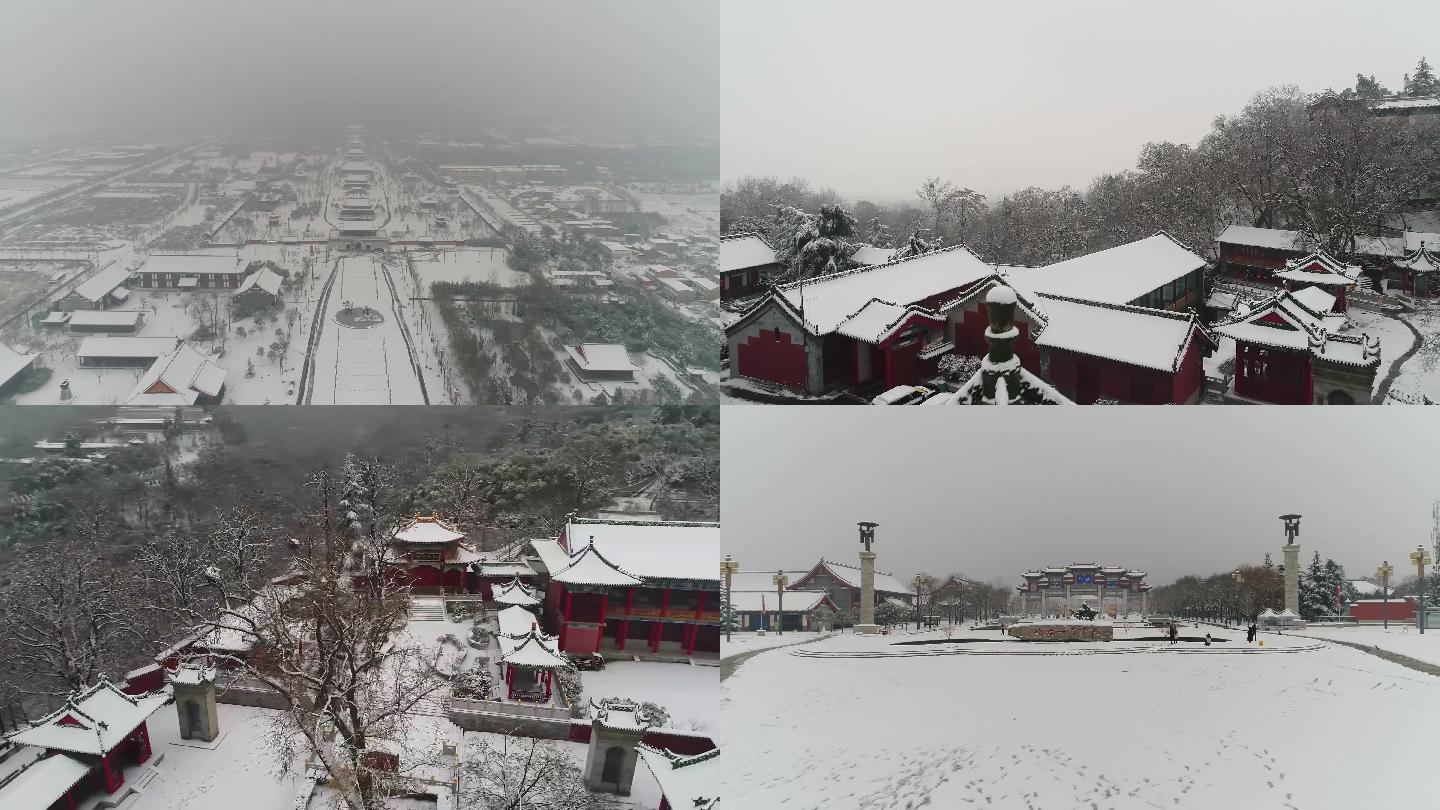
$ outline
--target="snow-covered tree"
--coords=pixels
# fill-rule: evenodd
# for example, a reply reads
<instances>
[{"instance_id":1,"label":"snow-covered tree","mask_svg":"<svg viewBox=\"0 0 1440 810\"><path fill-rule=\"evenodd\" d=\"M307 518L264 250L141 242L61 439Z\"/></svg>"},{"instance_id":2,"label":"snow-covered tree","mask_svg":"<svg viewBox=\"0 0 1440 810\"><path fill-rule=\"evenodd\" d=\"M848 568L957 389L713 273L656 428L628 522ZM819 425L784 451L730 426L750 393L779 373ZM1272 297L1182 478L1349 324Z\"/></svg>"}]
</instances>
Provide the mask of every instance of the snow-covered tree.
<instances>
[{"instance_id":1,"label":"snow-covered tree","mask_svg":"<svg viewBox=\"0 0 1440 810\"><path fill-rule=\"evenodd\" d=\"M1426 58L1422 57L1419 61L1413 73L1406 75L1402 91L1403 95L1413 97L1440 95L1440 83Z\"/></svg>"},{"instance_id":2,"label":"snow-covered tree","mask_svg":"<svg viewBox=\"0 0 1440 810\"><path fill-rule=\"evenodd\" d=\"M550 740L508 734L504 735L480 735L466 747L459 768L459 806L481 810L603 810L619 807L615 799L605 794L593 793L584 784L583 776L573 756L558 743Z\"/></svg>"},{"instance_id":3,"label":"snow-covered tree","mask_svg":"<svg viewBox=\"0 0 1440 810\"><path fill-rule=\"evenodd\" d=\"M1372 76L1367 76L1357 73L1355 86L1353 92L1355 96L1367 100L1378 100L1389 96L1389 91Z\"/></svg>"},{"instance_id":4,"label":"snow-covered tree","mask_svg":"<svg viewBox=\"0 0 1440 810\"><path fill-rule=\"evenodd\" d=\"M740 628L739 617L732 604L728 592L722 591L721 600L720 620L721 624L720 630L722 633L739 631Z\"/></svg>"}]
</instances>

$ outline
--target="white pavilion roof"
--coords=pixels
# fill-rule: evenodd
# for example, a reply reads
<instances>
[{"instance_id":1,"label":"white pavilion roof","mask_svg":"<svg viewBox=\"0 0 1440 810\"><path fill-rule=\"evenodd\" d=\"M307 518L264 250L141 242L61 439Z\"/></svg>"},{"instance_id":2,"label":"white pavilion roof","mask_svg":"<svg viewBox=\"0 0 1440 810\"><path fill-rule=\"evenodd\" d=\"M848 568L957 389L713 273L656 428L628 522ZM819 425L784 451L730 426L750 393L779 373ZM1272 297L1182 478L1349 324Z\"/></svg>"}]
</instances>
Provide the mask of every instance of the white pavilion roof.
<instances>
[{"instance_id":1,"label":"white pavilion roof","mask_svg":"<svg viewBox=\"0 0 1440 810\"><path fill-rule=\"evenodd\" d=\"M542 600L536 597L533 591L517 579L513 579L501 588L494 596L492 601L503 604L520 606L540 604Z\"/></svg>"},{"instance_id":2,"label":"white pavilion roof","mask_svg":"<svg viewBox=\"0 0 1440 810\"><path fill-rule=\"evenodd\" d=\"M100 756L110 751L168 700L167 695L160 693L137 697L127 695L103 678L98 684L77 695L72 695L65 705L29 728L10 736L16 743L48 749Z\"/></svg>"},{"instance_id":3,"label":"white pavilion roof","mask_svg":"<svg viewBox=\"0 0 1440 810\"><path fill-rule=\"evenodd\" d=\"M566 539L572 558L577 560L584 548L592 546L603 555L604 560L631 577L718 582L720 578L718 562L720 558L720 523L571 518L566 527ZM551 567L552 577L556 569Z\"/></svg>"},{"instance_id":4,"label":"white pavilion roof","mask_svg":"<svg viewBox=\"0 0 1440 810\"><path fill-rule=\"evenodd\" d=\"M47 808L64 796L66 792L90 772L90 766L65 754L56 754L36 760L0 788L0 806L7 808Z\"/></svg>"},{"instance_id":5,"label":"white pavilion roof","mask_svg":"<svg viewBox=\"0 0 1440 810\"><path fill-rule=\"evenodd\" d=\"M686 756L640 744L637 748L641 758L660 786L662 794L670 806L678 808L698 808L702 810L718 807L720 787L722 778L718 762L719 748L694 755Z\"/></svg>"},{"instance_id":6,"label":"white pavilion roof","mask_svg":"<svg viewBox=\"0 0 1440 810\"><path fill-rule=\"evenodd\" d=\"M496 616L499 627L499 634L509 636L522 636L529 633L538 626L538 619L534 613L521 606L514 605L497 612Z\"/></svg>"},{"instance_id":7,"label":"white pavilion roof","mask_svg":"<svg viewBox=\"0 0 1440 810\"><path fill-rule=\"evenodd\" d=\"M555 581L571 584L617 586L630 586L643 584L643 580L621 569L604 557L594 546L585 545L578 554L568 557L568 562L558 569L551 568L551 578ZM556 541L537 541L537 551L539 543Z\"/></svg>"}]
</instances>

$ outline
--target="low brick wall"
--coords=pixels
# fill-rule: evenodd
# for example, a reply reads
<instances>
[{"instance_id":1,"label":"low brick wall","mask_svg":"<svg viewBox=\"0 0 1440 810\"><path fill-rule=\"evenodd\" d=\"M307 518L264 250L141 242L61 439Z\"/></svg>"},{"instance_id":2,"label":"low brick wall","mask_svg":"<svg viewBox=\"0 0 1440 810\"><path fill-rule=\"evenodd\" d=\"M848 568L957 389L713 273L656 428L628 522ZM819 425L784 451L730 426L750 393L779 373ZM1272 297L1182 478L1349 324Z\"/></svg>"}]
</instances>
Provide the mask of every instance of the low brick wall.
<instances>
[{"instance_id":1,"label":"low brick wall","mask_svg":"<svg viewBox=\"0 0 1440 810\"><path fill-rule=\"evenodd\" d=\"M449 720L466 731L479 731L503 734L515 733L523 736L559 740L572 739L572 721L537 717L530 717L459 709L452 705L449 711ZM581 722L581 726L588 732L589 726Z\"/></svg>"}]
</instances>

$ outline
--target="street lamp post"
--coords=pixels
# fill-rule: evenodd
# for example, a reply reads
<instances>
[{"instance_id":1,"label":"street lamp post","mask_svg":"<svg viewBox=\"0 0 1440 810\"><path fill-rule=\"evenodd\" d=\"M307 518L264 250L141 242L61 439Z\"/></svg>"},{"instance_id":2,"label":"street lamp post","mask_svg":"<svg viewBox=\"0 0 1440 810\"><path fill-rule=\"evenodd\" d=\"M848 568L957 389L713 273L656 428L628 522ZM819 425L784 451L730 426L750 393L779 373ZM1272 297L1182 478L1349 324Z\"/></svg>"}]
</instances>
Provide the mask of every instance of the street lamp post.
<instances>
[{"instance_id":1,"label":"street lamp post","mask_svg":"<svg viewBox=\"0 0 1440 810\"><path fill-rule=\"evenodd\" d=\"M1244 579L1243 575L1237 567L1231 575L1236 587L1235 609L1234 614L1237 625L1240 623L1241 605L1241 589Z\"/></svg>"},{"instance_id":2,"label":"street lamp post","mask_svg":"<svg viewBox=\"0 0 1440 810\"><path fill-rule=\"evenodd\" d=\"M1425 566L1433 562L1423 545L1419 545L1416 550L1409 555L1411 560L1417 566L1418 579L1417 620L1420 634L1424 634L1426 625L1425 596Z\"/></svg>"},{"instance_id":3,"label":"street lamp post","mask_svg":"<svg viewBox=\"0 0 1440 810\"><path fill-rule=\"evenodd\" d=\"M777 588L777 635L783 635L783 594L788 583L788 577L783 571L777 571L776 575L772 578Z\"/></svg>"},{"instance_id":4,"label":"street lamp post","mask_svg":"<svg viewBox=\"0 0 1440 810\"><path fill-rule=\"evenodd\" d=\"M1382 621L1384 629L1388 629L1388 595L1389 589L1388 584L1390 575L1393 573L1393 568L1387 561L1382 562L1381 566L1377 567L1376 572L1376 576L1380 581L1382 592Z\"/></svg>"},{"instance_id":5,"label":"street lamp post","mask_svg":"<svg viewBox=\"0 0 1440 810\"><path fill-rule=\"evenodd\" d=\"M735 615L733 604L732 580L733 574L738 572L739 564L732 556L727 554L725 558L721 563L721 571L725 578L726 594L726 605L731 617ZM722 621L725 622L727 642L730 642L734 621L722 614Z\"/></svg>"},{"instance_id":6,"label":"street lamp post","mask_svg":"<svg viewBox=\"0 0 1440 810\"><path fill-rule=\"evenodd\" d=\"M922 629L921 600L921 593L924 583L923 575L917 574L912 581L916 595L916 603L917 633Z\"/></svg>"}]
</instances>

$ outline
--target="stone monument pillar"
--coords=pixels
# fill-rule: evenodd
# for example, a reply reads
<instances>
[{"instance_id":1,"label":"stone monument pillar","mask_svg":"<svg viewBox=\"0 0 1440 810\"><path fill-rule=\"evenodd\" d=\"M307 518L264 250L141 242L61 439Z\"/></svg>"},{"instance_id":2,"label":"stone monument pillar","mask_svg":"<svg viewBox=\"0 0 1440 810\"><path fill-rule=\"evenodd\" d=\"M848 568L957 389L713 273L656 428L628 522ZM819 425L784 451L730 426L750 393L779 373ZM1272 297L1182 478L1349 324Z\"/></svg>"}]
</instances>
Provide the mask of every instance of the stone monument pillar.
<instances>
[{"instance_id":1,"label":"stone monument pillar","mask_svg":"<svg viewBox=\"0 0 1440 810\"><path fill-rule=\"evenodd\" d=\"M175 703L178 714L181 739L197 739L212 743L220 734L215 685L216 672L213 668L182 666L171 678Z\"/></svg>"},{"instance_id":2,"label":"stone monument pillar","mask_svg":"<svg viewBox=\"0 0 1440 810\"><path fill-rule=\"evenodd\" d=\"M1299 601L1299 556L1300 548L1298 541L1299 523L1301 516L1297 514L1279 516L1285 524L1286 545L1282 546L1285 567L1284 578L1284 608L1298 615L1300 610Z\"/></svg>"},{"instance_id":3,"label":"stone monument pillar","mask_svg":"<svg viewBox=\"0 0 1440 810\"><path fill-rule=\"evenodd\" d=\"M876 554L871 549L871 545L874 541L874 529L878 524L867 522L859 522L860 541L866 549L859 553L861 572L861 588L859 622L856 626L856 632L862 634L877 634L880 628L875 623L875 594L874 587Z\"/></svg>"}]
</instances>

